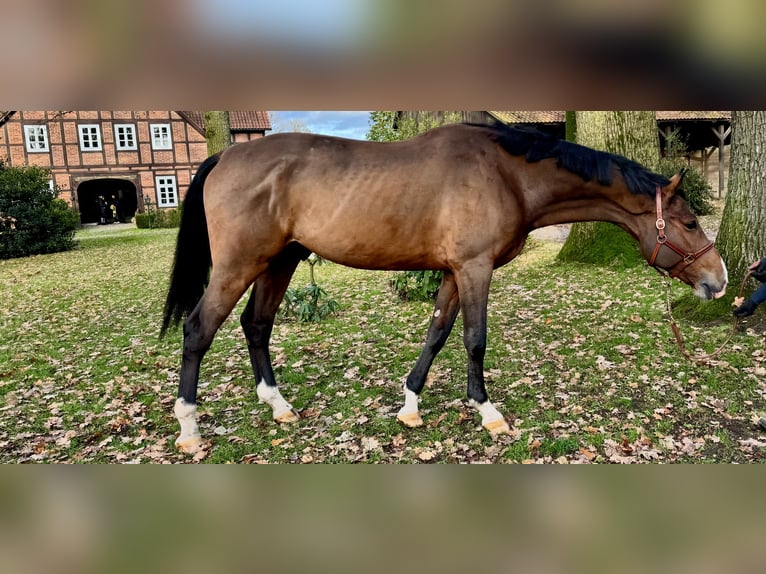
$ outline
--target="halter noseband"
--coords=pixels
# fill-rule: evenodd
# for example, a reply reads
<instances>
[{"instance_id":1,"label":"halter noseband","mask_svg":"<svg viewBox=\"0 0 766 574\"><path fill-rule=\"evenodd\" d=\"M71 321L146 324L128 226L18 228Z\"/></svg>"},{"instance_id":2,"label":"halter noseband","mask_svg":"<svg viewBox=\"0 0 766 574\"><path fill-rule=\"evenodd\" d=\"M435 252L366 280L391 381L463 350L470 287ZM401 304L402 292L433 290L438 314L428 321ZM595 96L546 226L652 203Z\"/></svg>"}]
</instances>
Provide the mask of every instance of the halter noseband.
<instances>
[{"instance_id":1,"label":"halter noseband","mask_svg":"<svg viewBox=\"0 0 766 574\"><path fill-rule=\"evenodd\" d=\"M670 277L675 278L685 269L700 257L713 248L714 243L710 242L697 252L687 252L677 246L667 239L664 231L666 226L662 212L662 203L661 189L658 185L656 189L656 209L657 215L656 226L658 230L657 242L648 264L662 273L667 273ZM662 269L655 264L655 262L660 250L663 245L669 248L681 256L683 258L668 269Z\"/></svg>"}]
</instances>

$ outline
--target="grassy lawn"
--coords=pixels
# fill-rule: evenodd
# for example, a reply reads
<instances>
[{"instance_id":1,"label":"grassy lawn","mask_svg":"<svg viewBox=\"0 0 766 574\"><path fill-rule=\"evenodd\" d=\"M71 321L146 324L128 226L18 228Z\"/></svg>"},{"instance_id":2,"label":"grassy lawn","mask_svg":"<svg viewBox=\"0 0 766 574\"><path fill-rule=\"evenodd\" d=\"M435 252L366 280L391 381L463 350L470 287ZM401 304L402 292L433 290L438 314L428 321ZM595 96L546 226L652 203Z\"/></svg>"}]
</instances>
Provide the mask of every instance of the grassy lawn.
<instances>
[{"instance_id":1,"label":"grassy lawn","mask_svg":"<svg viewBox=\"0 0 766 574\"><path fill-rule=\"evenodd\" d=\"M514 434L493 439L481 429L479 417L465 400L465 358L459 324L435 364L420 403L425 426L415 430L401 427L395 418L403 397L402 385L421 348L432 308L426 303L400 302L387 287L391 274L353 270L329 263L317 269L318 282L342 305L339 313L319 325L280 320L273 331L272 354L282 394L302 412L302 420L286 427L274 424L268 407L258 403L245 343L237 322L244 300L220 330L203 364L199 395L200 427L208 447L197 461L222 462L761 462L766 454L766 435L753 422L766 412L766 357L762 311L746 322L719 360L709 367L692 364L680 355L663 314L664 282L648 267L629 270L558 264L554 259L560 244L536 241L521 257L496 273L491 294L486 369L489 396L510 421ZM173 448L177 425L171 410L177 390L181 332L157 339L176 230L116 229L112 231L81 230L76 251L0 262L0 462L190 462ZM711 351L725 337L731 323L727 319L680 321L689 349ZM307 283L307 266L300 267L293 284ZM675 283L672 295L680 298L689 288Z\"/></svg>"}]
</instances>

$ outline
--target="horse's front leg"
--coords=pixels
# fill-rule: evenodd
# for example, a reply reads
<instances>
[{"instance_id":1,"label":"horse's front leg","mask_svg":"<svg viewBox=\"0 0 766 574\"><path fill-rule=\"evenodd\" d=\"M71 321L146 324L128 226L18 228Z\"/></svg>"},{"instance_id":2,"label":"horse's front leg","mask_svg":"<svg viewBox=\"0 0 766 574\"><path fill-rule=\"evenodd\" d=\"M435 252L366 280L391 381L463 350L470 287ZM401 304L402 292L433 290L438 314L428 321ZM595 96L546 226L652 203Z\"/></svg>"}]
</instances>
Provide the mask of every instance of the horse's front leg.
<instances>
[{"instance_id":1,"label":"horse's front leg","mask_svg":"<svg viewBox=\"0 0 766 574\"><path fill-rule=\"evenodd\" d=\"M400 422L409 427L421 426L423 422L418 409L418 398L424 386L429 371L435 357L444 345L453 327L459 308L459 298L454 275L450 272L445 271L438 293L432 318L429 327L425 345L414 367L407 378L405 386L405 403L398 413L397 417Z\"/></svg>"},{"instance_id":2,"label":"horse's front leg","mask_svg":"<svg viewBox=\"0 0 766 574\"><path fill-rule=\"evenodd\" d=\"M487 328L487 306L492 267L484 265L466 265L457 278L464 324L464 342L468 359L468 388L467 392L470 404L478 410L482 418L482 426L494 435L510 432L510 428L503 416L489 400L485 389L484 372L484 360L486 348Z\"/></svg>"}]
</instances>

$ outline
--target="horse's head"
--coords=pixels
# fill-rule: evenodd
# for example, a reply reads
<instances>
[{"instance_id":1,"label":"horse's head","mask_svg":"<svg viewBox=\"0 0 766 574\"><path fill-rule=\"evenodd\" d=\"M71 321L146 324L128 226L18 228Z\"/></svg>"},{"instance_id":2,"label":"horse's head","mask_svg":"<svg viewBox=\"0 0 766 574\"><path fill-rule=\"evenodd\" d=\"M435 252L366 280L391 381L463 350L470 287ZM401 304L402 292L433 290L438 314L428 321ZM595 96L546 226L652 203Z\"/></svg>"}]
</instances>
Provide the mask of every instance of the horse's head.
<instances>
[{"instance_id":1,"label":"horse's head","mask_svg":"<svg viewBox=\"0 0 766 574\"><path fill-rule=\"evenodd\" d=\"M684 171L671 177L669 184L661 188L657 188L654 208L651 215L646 217L640 237L640 248L643 255L652 266L693 287L696 295L704 299L718 298L724 295L728 280L727 269L720 255L702 229L696 217L690 210L685 199L676 191L684 175Z\"/></svg>"}]
</instances>

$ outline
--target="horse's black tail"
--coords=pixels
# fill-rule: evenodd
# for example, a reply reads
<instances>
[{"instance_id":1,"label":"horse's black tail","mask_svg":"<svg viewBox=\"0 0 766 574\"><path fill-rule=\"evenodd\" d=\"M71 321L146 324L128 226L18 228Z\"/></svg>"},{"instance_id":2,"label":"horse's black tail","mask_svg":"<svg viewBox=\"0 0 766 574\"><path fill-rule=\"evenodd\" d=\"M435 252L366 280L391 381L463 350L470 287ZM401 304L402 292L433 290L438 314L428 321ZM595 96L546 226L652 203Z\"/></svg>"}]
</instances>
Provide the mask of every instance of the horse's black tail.
<instances>
[{"instance_id":1,"label":"horse's black tail","mask_svg":"<svg viewBox=\"0 0 766 574\"><path fill-rule=\"evenodd\" d=\"M191 183L183 202L182 217L177 239L174 263L165 305L160 337L163 338L169 327L177 327L181 320L193 310L201 298L208 283L210 267L212 263L208 232L203 199L203 188L207 176L219 161L221 155L217 154L210 157L201 165Z\"/></svg>"}]
</instances>

